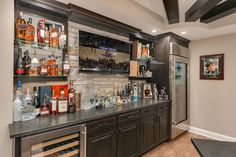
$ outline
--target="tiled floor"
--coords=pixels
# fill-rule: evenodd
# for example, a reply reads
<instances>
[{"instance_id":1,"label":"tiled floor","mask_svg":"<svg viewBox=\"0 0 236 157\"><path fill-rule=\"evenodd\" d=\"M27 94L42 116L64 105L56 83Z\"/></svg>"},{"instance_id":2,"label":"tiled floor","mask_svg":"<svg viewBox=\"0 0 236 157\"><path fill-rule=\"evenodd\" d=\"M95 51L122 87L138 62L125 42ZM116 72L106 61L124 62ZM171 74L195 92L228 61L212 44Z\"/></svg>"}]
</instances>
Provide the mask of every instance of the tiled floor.
<instances>
[{"instance_id":1,"label":"tiled floor","mask_svg":"<svg viewBox=\"0 0 236 157\"><path fill-rule=\"evenodd\" d=\"M197 152L192 143L191 142L191 138L195 138L208 139L205 137L190 133L187 133L182 136L170 142L166 143L165 143L149 152L142 157L200 157Z\"/></svg>"}]
</instances>

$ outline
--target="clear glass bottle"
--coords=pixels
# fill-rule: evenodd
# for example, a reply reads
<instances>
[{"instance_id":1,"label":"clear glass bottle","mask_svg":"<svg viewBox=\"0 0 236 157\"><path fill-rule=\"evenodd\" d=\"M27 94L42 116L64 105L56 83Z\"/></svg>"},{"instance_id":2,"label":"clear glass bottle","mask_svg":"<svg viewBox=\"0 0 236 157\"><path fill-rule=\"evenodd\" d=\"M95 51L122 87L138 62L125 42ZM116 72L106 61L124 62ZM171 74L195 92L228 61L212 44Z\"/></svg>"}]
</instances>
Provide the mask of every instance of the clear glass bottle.
<instances>
[{"instance_id":1,"label":"clear glass bottle","mask_svg":"<svg viewBox=\"0 0 236 157\"><path fill-rule=\"evenodd\" d=\"M32 24L32 18L29 18L28 22L27 23L26 32L25 39L26 43L32 44L33 43L34 43L35 29L33 25Z\"/></svg>"},{"instance_id":2,"label":"clear glass bottle","mask_svg":"<svg viewBox=\"0 0 236 157\"><path fill-rule=\"evenodd\" d=\"M26 22L23 17L23 12L20 12L20 16L18 17L16 21L15 28L16 29L15 32L16 33L15 36L16 39L25 40L26 30Z\"/></svg>"},{"instance_id":3,"label":"clear glass bottle","mask_svg":"<svg viewBox=\"0 0 236 157\"><path fill-rule=\"evenodd\" d=\"M57 63L57 73L58 71L57 75L59 76L62 76L63 74L62 61L61 56L58 56L57 61L56 59Z\"/></svg>"},{"instance_id":4,"label":"clear glass bottle","mask_svg":"<svg viewBox=\"0 0 236 157\"><path fill-rule=\"evenodd\" d=\"M66 53L65 58L63 64L63 75L65 76L69 76L70 72L70 68L68 56Z\"/></svg>"},{"instance_id":5,"label":"clear glass bottle","mask_svg":"<svg viewBox=\"0 0 236 157\"><path fill-rule=\"evenodd\" d=\"M60 98L59 96L58 103L58 113L66 113L68 110L68 106L67 97L66 99L64 89L61 89Z\"/></svg>"},{"instance_id":6,"label":"clear glass bottle","mask_svg":"<svg viewBox=\"0 0 236 157\"><path fill-rule=\"evenodd\" d=\"M50 47L54 48L58 48L59 34L58 30L55 26L55 25L54 23L50 32Z\"/></svg>"},{"instance_id":7,"label":"clear glass bottle","mask_svg":"<svg viewBox=\"0 0 236 157\"><path fill-rule=\"evenodd\" d=\"M50 101L50 114L52 115L56 115L58 113L57 104L57 99L55 95L55 92L53 91L51 100Z\"/></svg>"},{"instance_id":8,"label":"clear glass bottle","mask_svg":"<svg viewBox=\"0 0 236 157\"><path fill-rule=\"evenodd\" d=\"M45 116L49 115L49 105L47 101L48 96L46 93L43 97L42 102L40 108L40 114L41 116Z\"/></svg>"},{"instance_id":9,"label":"clear glass bottle","mask_svg":"<svg viewBox=\"0 0 236 157\"><path fill-rule=\"evenodd\" d=\"M76 108L75 99L75 89L73 87L73 81L70 81L70 89L68 91L68 96L69 94L68 101L68 112L71 113L75 112Z\"/></svg>"},{"instance_id":10,"label":"clear glass bottle","mask_svg":"<svg viewBox=\"0 0 236 157\"><path fill-rule=\"evenodd\" d=\"M62 25L62 27L61 31L59 30L60 33L59 38L59 48L62 49L63 49L66 44L66 35L64 29L64 25Z\"/></svg>"},{"instance_id":11,"label":"clear glass bottle","mask_svg":"<svg viewBox=\"0 0 236 157\"><path fill-rule=\"evenodd\" d=\"M24 121L31 120L35 118L35 109L33 105L32 104L32 99L30 93L30 89L27 89L27 92L25 97L24 100L22 108L22 120Z\"/></svg>"},{"instance_id":12,"label":"clear glass bottle","mask_svg":"<svg viewBox=\"0 0 236 157\"><path fill-rule=\"evenodd\" d=\"M22 102L20 98L20 93L17 89L16 93L16 97L13 103L13 121L16 122L21 121L21 112Z\"/></svg>"},{"instance_id":13,"label":"clear glass bottle","mask_svg":"<svg viewBox=\"0 0 236 157\"><path fill-rule=\"evenodd\" d=\"M43 48L45 44L45 32L46 28L45 23L45 19L43 18L41 18L38 24L37 31L37 36L38 46L41 48Z\"/></svg>"},{"instance_id":14,"label":"clear glass bottle","mask_svg":"<svg viewBox=\"0 0 236 157\"><path fill-rule=\"evenodd\" d=\"M29 76L38 76L39 74L39 62L36 56L36 51L34 51L34 56L31 62L31 66L29 70Z\"/></svg>"},{"instance_id":15,"label":"clear glass bottle","mask_svg":"<svg viewBox=\"0 0 236 157\"><path fill-rule=\"evenodd\" d=\"M36 87L33 88L34 93L33 104L32 104L35 108L35 116L39 116L40 114L40 105L38 93L38 88Z\"/></svg>"}]
</instances>

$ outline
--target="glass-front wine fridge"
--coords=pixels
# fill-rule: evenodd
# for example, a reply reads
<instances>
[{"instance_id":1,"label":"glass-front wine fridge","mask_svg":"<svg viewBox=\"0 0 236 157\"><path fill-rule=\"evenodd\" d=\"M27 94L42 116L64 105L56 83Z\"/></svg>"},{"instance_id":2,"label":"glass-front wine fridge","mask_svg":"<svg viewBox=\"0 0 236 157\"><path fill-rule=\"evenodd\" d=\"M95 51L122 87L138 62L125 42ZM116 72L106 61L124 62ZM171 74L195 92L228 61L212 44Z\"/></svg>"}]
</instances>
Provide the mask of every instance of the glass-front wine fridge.
<instances>
[{"instance_id":1,"label":"glass-front wine fridge","mask_svg":"<svg viewBox=\"0 0 236 157\"><path fill-rule=\"evenodd\" d=\"M87 125L83 124L82 125L72 126L70 127L57 130L39 134L23 138L22 137L21 144L21 157L86 157L86 126Z\"/></svg>"}]
</instances>

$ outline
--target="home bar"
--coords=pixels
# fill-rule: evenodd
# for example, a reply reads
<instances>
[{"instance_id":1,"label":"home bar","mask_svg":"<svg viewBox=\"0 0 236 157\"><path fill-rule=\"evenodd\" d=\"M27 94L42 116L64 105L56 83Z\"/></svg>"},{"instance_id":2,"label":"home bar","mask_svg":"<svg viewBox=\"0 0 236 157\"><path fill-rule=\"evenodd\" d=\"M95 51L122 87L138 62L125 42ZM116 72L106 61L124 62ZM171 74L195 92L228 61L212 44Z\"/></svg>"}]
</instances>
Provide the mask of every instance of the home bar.
<instances>
[{"instance_id":1,"label":"home bar","mask_svg":"<svg viewBox=\"0 0 236 157\"><path fill-rule=\"evenodd\" d=\"M224 56L227 60L227 50L218 48L214 49L210 37L217 38L215 35L196 33L190 36L186 31L193 29L199 24L199 29L216 27L217 23L207 24L226 16L219 13L222 17L212 17L212 12L216 13L219 6L225 7L234 2L217 0L204 2L200 0L191 0L186 6L182 16L183 0L161 0L161 2L134 0L128 2L120 1L128 4L122 8L130 9L130 14L122 14L121 9L118 17L114 18L118 10L109 9L111 3L117 4L119 3L102 0L103 9L97 0L87 2L72 0L14 0L14 22L10 30L15 37L11 39L12 47L12 53L11 97L11 119L7 121L7 139L12 145L10 153L12 157L152 157L178 157L201 156L208 157L226 154L225 157L233 157L236 153L233 133L220 128L216 129L210 115L206 117L206 112L211 113L206 109L211 108L212 112L216 112L216 108L202 106L204 100L210 104L217 103L217 100L212 101L216 96L204 97L200 101L200 95L208 93L208 89L203 90L203 86L209 86L213 84L200 84L200 81L224 81L224 68L229 65L224 65ZM134 16L140 20L136 23L121 18L131 19L133 11L132 5L143 12ZM156 27L148 26L147 21L157 19ZM153 10L150 5L158 3L162 5ZM150 15L150 20L146 19L146 14ZM181 22L187 25L180 28ZM4 154L0 156L8 157L9 153ZM114 16L108 15L110 10ZM207 51L216 52L212 54ZM210 44L209 48L205 43ZM229 77L226 72L225 77ZM229 141L224 143L217 142Z\"/></svg>"}]
</instances>

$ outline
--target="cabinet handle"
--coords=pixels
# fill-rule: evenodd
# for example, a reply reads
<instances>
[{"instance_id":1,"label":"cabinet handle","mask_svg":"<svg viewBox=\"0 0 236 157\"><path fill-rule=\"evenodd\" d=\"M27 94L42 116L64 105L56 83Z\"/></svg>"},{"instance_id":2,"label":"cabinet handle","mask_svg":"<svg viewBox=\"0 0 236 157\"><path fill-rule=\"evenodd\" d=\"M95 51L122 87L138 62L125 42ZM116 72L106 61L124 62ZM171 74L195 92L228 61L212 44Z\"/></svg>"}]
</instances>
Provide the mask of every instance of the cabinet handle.
<instances>
[{"instance_id":1,"label":"cabinet handle","mask_svg":"<svg viewBox=\"0 0 236 157\"><path fill-rule=\"evenodd\" d=\"M130 119L134 117L133 115L130 115L126 118Z\"/></svg>"}]
</instances>

